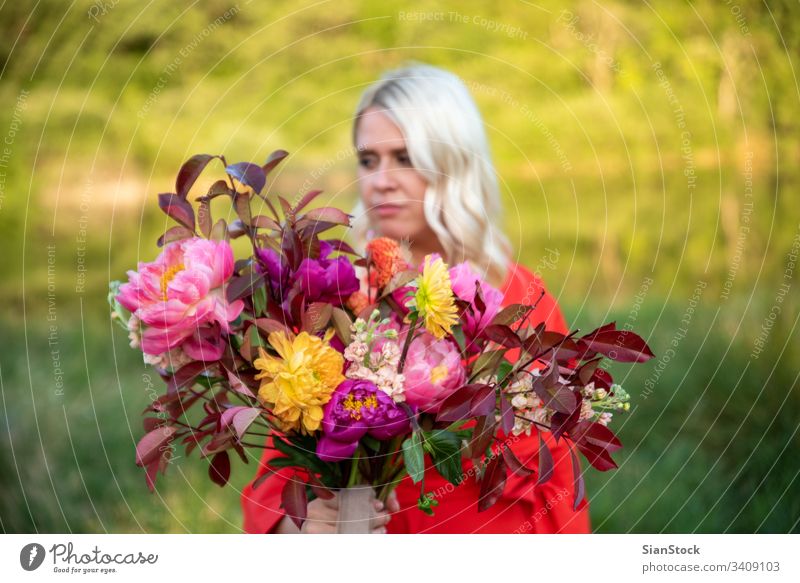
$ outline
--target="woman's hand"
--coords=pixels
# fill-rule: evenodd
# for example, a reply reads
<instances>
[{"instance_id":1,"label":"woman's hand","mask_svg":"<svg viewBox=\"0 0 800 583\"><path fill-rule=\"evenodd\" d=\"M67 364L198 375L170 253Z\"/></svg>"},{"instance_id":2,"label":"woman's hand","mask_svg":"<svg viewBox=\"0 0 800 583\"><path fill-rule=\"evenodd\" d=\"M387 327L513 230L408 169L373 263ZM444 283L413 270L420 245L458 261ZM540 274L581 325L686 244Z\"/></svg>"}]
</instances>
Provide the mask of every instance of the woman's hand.
<instances>
[{"instance_id":1,"label":"woman's hand","mask_svg":"<svg viewBox=\"0 0 800 583\"><path fill-rule=\"evenodd\" d=\"M316 498L308 504L307 517L303 524L302 529L298 529L296 525L288 516L284 516L278 524L274 532L278 534L335 534L337 530L337 521L339 509L339 495L335 492L333 497L329 499ZM374 500L375 515L371 522L371 534L383 534L387 532L386 526L391 519L391 515L400 510L395 491L389 495L385 506L380 500Z\"/></svg>"}]
</instances>

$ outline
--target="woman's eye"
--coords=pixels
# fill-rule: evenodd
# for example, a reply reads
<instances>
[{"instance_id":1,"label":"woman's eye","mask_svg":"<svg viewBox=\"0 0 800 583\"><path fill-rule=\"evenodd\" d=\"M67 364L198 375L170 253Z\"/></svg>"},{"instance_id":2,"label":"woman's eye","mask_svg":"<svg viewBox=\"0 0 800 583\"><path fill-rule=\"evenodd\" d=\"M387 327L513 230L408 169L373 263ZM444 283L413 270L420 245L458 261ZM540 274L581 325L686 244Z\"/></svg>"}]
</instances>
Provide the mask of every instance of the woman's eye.
<instances>
[{"instance_id":1,"label":"woman's eye","mask_svg":"<svg viewBox=\"0 0 800 583\"><path fill-rule=\"evenodd\" d=\"M360 157L359 160L359 165L365 168L370 168L374 167L374 163L375 161L374 157Z\"/></svg>"},{"instance_id":2,"label":"woman's eye","mask_svg":"<svg viewBox=\"0 0 800 583\"><path fill-rule=\"evenodd\" d=\"M406 154L399 154L398 153L397 158L398 163L404 166L411 166L411 162L410 157Z\"/></svg>"}]
</instances>

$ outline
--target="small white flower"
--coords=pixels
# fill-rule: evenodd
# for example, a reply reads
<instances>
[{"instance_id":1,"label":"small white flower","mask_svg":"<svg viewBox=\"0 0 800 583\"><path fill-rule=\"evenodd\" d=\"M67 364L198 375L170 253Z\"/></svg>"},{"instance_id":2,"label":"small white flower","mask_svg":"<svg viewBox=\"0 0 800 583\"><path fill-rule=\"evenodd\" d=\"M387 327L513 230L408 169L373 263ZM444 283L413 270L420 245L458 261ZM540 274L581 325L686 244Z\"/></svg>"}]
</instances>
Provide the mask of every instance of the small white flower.
<instances>
[{"instance_id":1,"label":"small white flower","mask_svg":"<svg viewBox=\"0 0 800 583\"><path fill-rule=\"evenodd\" d=\"M511 403L513 408L519 409L523 409L527 407L528 400L524 394L517 394L512 397Z\"/></svg>"}]
</instances>

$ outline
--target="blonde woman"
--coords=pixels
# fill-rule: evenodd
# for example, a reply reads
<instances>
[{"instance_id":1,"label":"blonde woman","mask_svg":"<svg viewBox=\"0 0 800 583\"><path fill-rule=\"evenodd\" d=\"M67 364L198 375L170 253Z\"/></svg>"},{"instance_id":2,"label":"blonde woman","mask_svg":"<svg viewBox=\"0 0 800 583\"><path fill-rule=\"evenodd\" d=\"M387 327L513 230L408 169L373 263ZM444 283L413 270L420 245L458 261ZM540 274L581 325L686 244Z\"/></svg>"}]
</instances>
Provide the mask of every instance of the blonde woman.
<instances>
[{"instance_id":1,"label":"blonde woman","mask_svg":"<svg viewBox=\"0 0 800 583\"><path fill-rule=\"evenodd\" d=\"M530 318L532 326L544 321L549 329L568 332L555 299L545 290L542 280L512 260L510 247L501 230L500 197L481 116L465 85L452 73L426 65L414 65L389 72L365 91L354 115L353 140L358 153L358 179L361 196L353 235L357 243L364 243L368 231L406 242L413 262L418 265L427 254L438 253L450 264L467 261L504 295L503 304L533 303L545 292ZM554 460L553 478L536 488L530 480L509 474L503 497L485 512L477 512L479 485L472 463L464 459L464 480L456 488L430 467L426 469L425 484L439 502L432 518L416 509L419 488L406 477L384 507L377 501L373 533L584 533L590 530L587 504L584 500L573 512L573 479L569 452L563 440L557 444L548 432L543 434ZM300 532L280 508L280 494L289 472L280 471L254 490L250 485L242 493L245 531L261 533ZM335 533L338 504L336 497L311 501L302 533ZM538 436L535 427L531 432L509 437L510 447L531 468L538 463ZM267 449L258 475L273 471L266 464L275 452Z\"/></svg>"}]
</instances>

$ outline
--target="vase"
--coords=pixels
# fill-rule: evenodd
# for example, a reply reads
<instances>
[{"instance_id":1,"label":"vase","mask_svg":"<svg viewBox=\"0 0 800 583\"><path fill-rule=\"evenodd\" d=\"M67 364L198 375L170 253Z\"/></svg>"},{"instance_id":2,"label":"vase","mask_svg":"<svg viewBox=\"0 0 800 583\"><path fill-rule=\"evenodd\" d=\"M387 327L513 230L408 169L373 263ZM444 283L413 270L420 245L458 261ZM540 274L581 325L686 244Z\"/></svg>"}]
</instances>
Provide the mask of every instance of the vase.
<instances>
[{"instance_id":1,"label":"vase","mask_svg":"<svg viewBox=\"0 0 800 583\"><path fill-rule=\"evenodd\" d=\"M368 485L343 488L339 492L339 509L337 523L337 534L371 534L371 524L372 520L375 516L374 502L376 498L374 489Z\"/></svg>"}]
</instances>

